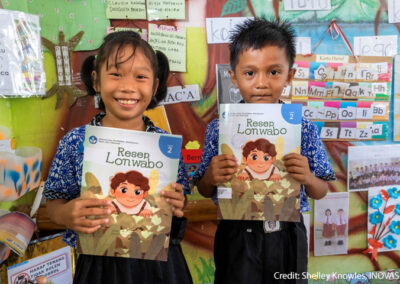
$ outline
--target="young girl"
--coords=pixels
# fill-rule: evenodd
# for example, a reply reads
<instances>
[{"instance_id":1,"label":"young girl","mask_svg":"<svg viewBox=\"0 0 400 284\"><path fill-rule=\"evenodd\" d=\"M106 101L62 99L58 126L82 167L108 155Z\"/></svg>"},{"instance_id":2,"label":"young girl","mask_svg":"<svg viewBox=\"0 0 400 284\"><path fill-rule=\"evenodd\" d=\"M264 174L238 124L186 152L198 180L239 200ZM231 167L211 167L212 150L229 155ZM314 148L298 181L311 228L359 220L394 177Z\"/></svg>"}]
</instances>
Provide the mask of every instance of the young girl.
<instances>
[{"instance_id":1,"label":"young girl","mask_svg":"<svg viewBox=\"0 0 400 284\"><path fill-rule=\"evenodd\" d=\"M115 32L106 36L103 43L99 49L98 55L87 58L83 64L81 72L82 79L90 95L100 95L101 99L100 105L106 112L96 115L90 124L95 125L150 132L165 133L165 131L154 126L150 119L143 115L145 110L156 106L166 95L169 67L167 58L159 51L155 52L149 44L141 39L137 32ZM48 214L53 222L64 225L68 228L63 240L70 246L76 246L76 232L85 233L93 233L106 223L113 209L109 201L94 199L83 200L79 198L80 194L83 152L83 144L85 133L85 125L72 130L64 136L60 142L49 172L45 193L47 204ZM182 217L184 204L183 186L187 187L184 165L181 159L177 183L173 184L174 192L160 192L173 207L174 216L171 227L171 237L167 262L161 262L137 259L106 257L87 255L80 255L77 262L74 283L193 283L179 243L183 236L185 220L177 217ZM96 220L87 219L87 216L97 216Z\"/></svg>"},{"instance_id":2,"label":"young girl","mask_svg":"<svg viewBox=\"0 0 400 284\"><path fill-rule=\"evenodd\" d=\"M332 214L330 209L326 209L325 212L325 216L323 216L322 222L323 224L322 235L325 241L323 245L328 246L332 245L331 241L335 233L334 226L334 221L331 214Z\"/></svg>"}]
</instances>

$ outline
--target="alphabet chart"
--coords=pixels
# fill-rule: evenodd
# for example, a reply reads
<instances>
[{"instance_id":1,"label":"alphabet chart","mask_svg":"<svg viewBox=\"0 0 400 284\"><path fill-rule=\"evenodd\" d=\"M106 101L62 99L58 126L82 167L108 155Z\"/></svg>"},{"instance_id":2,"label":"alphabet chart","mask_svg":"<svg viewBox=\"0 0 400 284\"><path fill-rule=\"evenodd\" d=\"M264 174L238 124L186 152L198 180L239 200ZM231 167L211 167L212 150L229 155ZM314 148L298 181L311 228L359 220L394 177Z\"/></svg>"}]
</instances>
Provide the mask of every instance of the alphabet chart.
<instances>
[{"instance_id":1,"label":"alphabet chart","mask_svg":"<svg viewBox=\"0 0 400 284\"><path fill-rule=\"evenodd\" d=\"M303 103L303 117L310 119L317 125L320 131L321 138L325 140L384 140L388 137L390 102L392 87L392 57L362 56L358 57L358 63L354 57L339 55L315 55L309 56L297 55L294 66L296 70L290 91L292 103Z\"/></svg>"}]
</instances>

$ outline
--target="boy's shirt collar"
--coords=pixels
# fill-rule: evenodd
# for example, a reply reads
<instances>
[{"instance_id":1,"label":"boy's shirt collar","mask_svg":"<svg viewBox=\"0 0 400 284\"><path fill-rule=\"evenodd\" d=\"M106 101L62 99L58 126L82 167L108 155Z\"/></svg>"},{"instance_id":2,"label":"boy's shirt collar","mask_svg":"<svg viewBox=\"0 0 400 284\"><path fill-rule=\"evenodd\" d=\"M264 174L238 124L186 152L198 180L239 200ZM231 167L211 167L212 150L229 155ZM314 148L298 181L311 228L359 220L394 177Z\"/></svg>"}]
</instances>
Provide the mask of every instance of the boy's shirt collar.
<instances>
[{"instance_id":1,"label":"boy's shirt collar","mask_svg":"<svg viewBox=\"0 0 400 284\"><path fill-rule=\"evenodd\" d=\"M156 130L155 126L151 120L146 116L143 115L143 119L145 126L145 132L156 132ZM102 126L101 121L105 116L106 114L105 112L101 112L94 117L90 123L90 125L97 126Z\"/></svg>"}]
</instances>

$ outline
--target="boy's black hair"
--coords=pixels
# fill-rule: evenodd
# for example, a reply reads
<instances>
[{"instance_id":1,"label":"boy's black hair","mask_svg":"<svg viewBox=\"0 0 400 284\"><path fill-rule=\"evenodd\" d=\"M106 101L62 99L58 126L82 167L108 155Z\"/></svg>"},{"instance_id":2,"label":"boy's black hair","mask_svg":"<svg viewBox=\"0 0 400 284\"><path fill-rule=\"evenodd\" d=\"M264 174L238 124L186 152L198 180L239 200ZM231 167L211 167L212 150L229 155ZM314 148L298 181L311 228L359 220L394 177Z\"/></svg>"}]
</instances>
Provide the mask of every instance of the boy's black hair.
<instances>
[{"instance_id":1,"label":"boy's black hair","mask_svg":"<svg viewBox=\"0 0 400 284\"><path fill-rule=\"evenodd\" d=\"M295 31L293 27L288 21L267 20L262 18L256 18L254 19L248 19L235 27L230 36L230 40L231 42L229 46L230 52L230 62L231 68L235 73L235 68L239 60L239 57L242 52L251 49L260 49L266 46L276 46L280 48L285 48L286 56L289 63L289 70L292 68L296 54L295 45Z\"/></svg>"},{"instance_id":2,"label":"boy's black hair","mask_svg":"<svg viewBox=\"0 0 400 284\"><path fill-rule=\"evenodd\" d=\"M94 96L96 92L93 87L92 72L94 69L98 75L96 80L100 80L100 70L102 64L107 64L106 69L108 69L109 58L116 49L114 61L110 61L118 68L118 64L123 64L117 60L120 51L124 46L129 45L133 47L133 51L127 60L134 56L137 48L140 48L149 60L154 74L154 79L159 78L159 83L158 88L147 109L155 108L159 102L164 99L167 93L167 83L169 72L169 66L168 59L165 54L160 51L155 52L151 46L146 41L142 40L138 33L131 31L122 31L118 32L114 32L107 35L99 49L97 56L91 55L85 59L81 67L81 78L87 90L88 94ZM105 106L102 100L100 98L100 109L105 110Z\"/></svg>"}]
</instances>

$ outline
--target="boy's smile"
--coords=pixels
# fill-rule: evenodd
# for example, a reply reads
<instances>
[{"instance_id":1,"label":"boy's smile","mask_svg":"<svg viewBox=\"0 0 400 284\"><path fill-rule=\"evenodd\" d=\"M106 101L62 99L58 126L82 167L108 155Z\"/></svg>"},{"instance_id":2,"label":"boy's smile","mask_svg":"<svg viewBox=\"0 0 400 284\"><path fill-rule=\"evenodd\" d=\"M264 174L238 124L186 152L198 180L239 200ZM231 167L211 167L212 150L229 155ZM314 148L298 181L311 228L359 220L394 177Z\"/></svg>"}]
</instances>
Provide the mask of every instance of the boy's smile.
<instances>
[{"instance_id":1,"label":"boy's smile","mask_svg":"<svg viewBox=\"0 0 400 284\"><path fill-rule=\"evenodd\" d=\"M229 72L233 83L240 91L243 98L246 103L277 103L281 95L283 88L290 83L295 73L295 69L289 70L289 62L286 53L285 48L281 48L277 46L268 45L260 49L249 49L244 51L239 55L239 59L234 72L231 69Z\"/></svg>"}]
</instances>

